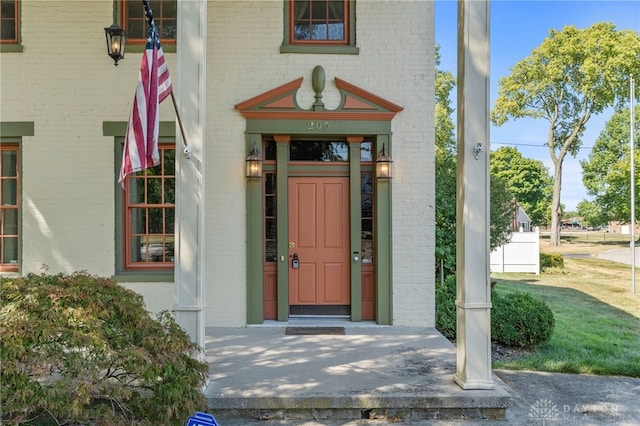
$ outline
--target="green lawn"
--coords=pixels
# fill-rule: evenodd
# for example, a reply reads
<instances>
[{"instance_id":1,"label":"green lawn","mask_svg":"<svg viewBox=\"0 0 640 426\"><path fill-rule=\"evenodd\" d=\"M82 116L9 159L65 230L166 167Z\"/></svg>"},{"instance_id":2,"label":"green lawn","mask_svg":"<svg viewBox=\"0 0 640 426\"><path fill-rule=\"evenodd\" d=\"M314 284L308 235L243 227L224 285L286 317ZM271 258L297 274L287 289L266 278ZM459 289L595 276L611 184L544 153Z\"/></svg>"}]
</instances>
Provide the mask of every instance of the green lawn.
<instances>
[{"instance_id":1,"label":"green lawn","mask_svg":"<svg viewBox=\"0 0 640 426\"><path fill-rule=\"evenodd\" d=\"M523 369L553 372L640 377L640 288L640 278L637 288L639 294L630 294L630 266L593 258L589 259L565 259L565 273L552 275L510 274L492 274L497 281L496 292L525 291L546 302L554 314L556 324L552 337L548 342L535 349L532 353L510 361L496 361L493 367L507 369Z\"/></svg>"}]
</instances>

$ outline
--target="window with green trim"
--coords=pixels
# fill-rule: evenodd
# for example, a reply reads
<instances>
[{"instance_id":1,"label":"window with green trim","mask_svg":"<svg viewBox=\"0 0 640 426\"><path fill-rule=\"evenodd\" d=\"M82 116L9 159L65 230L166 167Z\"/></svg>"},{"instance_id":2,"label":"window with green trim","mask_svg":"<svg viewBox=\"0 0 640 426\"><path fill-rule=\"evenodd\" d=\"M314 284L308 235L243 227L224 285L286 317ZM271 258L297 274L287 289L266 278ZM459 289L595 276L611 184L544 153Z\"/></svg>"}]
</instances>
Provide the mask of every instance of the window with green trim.
<instances>
[{"instance_id":1,"label":"window with green trim","mask_svg":"<svg viewBox=\"0 0 640 426\"><path fill-rule=\"evenodd\" d=\"M19 0L0 0L0 43L5 44L19 44Z\"/></svg>"},{"instance_id":2,"label":"window with green trim","mask_svg":"<svg viewBox=\"0 0 640 426\"><path fill-rule=\"evenodd\" d=\"M149 31L142 1L138 0L121 0L121 7L122 26L127 33L127 42L130 44L146 44L147 37ZM161 44L175 44L177 36L177 0L154 0L149 2L160 38Z\"/></svg>"},{"instance_id":3,"label":"window with green trim","mask_svg":"<svg viewBox=\"0 0 640 426\"><path fill-rule=\"evenodd\" d=\"M19 264L19 240L20 194L19 145L16 143L7 143L3 142L0 146L0 272L17 272Z\"/></svg>"},{"instance_id":4,"label":"window with green trim","mask_svg":"<svg viewBox=\"0 0 640 426\"><path fill-rule=\"evenodd\" d=\"M285 32L281 49L281 53L340 53L357 54L358 50L355 46L355 0L285 0L284 28Z\"/></svg>"},{"instance_id":5,"label":"window with green trim","mask_svg":"<svg viewBox=\"0 0 640 426\"><path fill-rule=\"evenodd\" d=\"M127 176L125 183L126 189L123 193L124 219L124 270L172 270L174 266L175 214L175 144L168 144L160 143L159 147L161 162L156 166Z\"/></svg>"}]
</instances>

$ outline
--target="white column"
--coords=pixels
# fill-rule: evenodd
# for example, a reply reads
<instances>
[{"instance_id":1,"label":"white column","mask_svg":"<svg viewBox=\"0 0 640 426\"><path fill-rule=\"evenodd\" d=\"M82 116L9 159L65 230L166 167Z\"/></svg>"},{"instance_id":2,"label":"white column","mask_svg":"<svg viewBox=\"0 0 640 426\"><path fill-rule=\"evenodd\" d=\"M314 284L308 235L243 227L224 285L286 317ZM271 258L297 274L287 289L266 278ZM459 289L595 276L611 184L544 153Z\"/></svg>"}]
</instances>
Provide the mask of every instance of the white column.
<instances>
[{"instance_id":1,"label":"white column","mask_svg":"<svg viewBox=\"0 0 640 426\"><path fill-rule=\"evenodd\" d=\"M204 157L206 90L206 44L207 0L182 0L178 2L177 69L172 75L175 96L185 133L185 139L193 152L188 159L183 153L184 145L178 130L176 146L176 227L175 231L176 243L175 262L174 315L179 325L183 327L194 341L204 348L205 324L204 215L205 210L204 189Z\"/></svg>"},{"instance_id":2,"label":"white column","mask_svg":"<svg viewBox=\"0 0 640 426\"><path fill-rule=\"evenodd\" d=\"M489 256L489 89L489 0L458 0L458 65L457 196L457 370L453 380L464 389L494 389L495 385L492 379L490 332L490 312L491 306Z\"/></svg>"}]
</instances>

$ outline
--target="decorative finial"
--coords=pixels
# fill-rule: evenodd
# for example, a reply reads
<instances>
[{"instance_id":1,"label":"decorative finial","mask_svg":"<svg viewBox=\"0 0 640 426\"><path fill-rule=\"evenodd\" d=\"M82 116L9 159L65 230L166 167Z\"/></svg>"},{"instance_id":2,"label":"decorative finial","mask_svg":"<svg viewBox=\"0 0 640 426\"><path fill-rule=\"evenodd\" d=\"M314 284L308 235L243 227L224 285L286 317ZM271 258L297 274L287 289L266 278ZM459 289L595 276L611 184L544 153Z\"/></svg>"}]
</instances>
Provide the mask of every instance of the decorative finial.
<instances>
[{"instance_id":1,"label":"decorative finial","mask_svg":"<svg viewBox=\"0 0 640 426\"><path fill-rule=\"evenodd\" d=\"M312 87L315 93L315 98L316 100L313 105L313 110L324 110L324 104L322 100L322 92L325 87L325 72L322 66L318 65L313 69L312 78Z\"/></svg>"}]
</instances>

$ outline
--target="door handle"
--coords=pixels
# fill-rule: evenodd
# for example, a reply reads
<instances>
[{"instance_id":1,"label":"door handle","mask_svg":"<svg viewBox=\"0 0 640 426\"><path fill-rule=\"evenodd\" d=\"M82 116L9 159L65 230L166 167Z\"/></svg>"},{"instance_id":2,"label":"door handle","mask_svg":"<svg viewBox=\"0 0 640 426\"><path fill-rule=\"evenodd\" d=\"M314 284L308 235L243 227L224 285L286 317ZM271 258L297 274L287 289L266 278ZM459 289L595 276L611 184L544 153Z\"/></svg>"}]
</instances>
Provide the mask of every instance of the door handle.
<instances>
[{"instance_id":1,"label":"door handle","mask_svg":"<svg viewBox=\"0 0 640 426\"><path fill-rule=\"evenodd\" d=\"M299 258L297 253L294 253L293 255L292 264L292 268L294 269L298 269L299 267Z\"/></svg>"}]
</instances>

